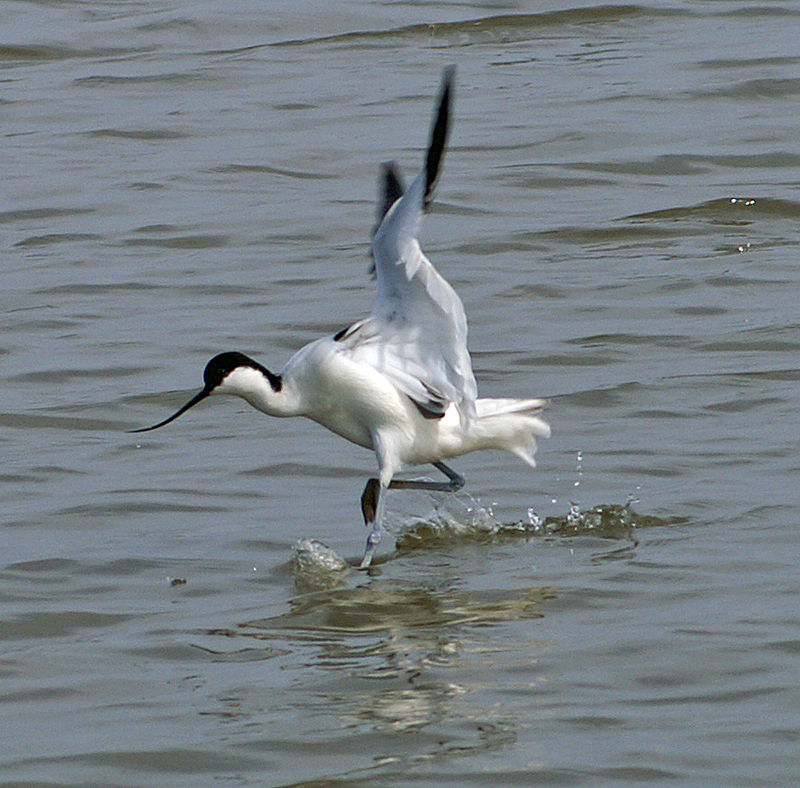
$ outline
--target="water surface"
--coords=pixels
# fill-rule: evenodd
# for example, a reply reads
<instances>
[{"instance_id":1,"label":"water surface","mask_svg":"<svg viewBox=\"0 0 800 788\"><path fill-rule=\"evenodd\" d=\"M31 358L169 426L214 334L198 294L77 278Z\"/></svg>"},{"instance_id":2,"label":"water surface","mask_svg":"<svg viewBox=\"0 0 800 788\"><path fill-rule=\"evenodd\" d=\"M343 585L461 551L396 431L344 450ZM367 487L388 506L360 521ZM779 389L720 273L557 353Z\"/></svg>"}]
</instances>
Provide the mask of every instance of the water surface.
<instances>
[{"instance_id":1,"label":"water surface","mask_svg":"<svg viewBox=\"0 0 800 788\"><path fill-rule=\"evenodd\" d=\"M2 251L0 561L0 785L336 785L786 785L800 772L797 394L800 371L798 236L800 165L796 128L799 3L681 2L666 4L519 3L279 5L211 0L191 7L152 3L20 3L7 7L0 42L4 150L0 210ZM379 162L395 157L408 176L419 166L440 71L449 62L458 64L453 134L434 209L424 225L424 248L465 300L479 391L486 396L548 396L553 437L541 445L534 473L510 455L478 454L454 462L469 484L454 500L398 491L389 498L389 537L374 572L311 572L291 561L298 539L317 539L350 560L364 547L357 499L375 460L310 423L270 420L235 401L210 401L158 433L133 436L124 430L157 422L199 388L204 363L219 350L240 349L276 370L301 344L363 315L372 305L367 255Z\"/></svg>"}]
</instances>

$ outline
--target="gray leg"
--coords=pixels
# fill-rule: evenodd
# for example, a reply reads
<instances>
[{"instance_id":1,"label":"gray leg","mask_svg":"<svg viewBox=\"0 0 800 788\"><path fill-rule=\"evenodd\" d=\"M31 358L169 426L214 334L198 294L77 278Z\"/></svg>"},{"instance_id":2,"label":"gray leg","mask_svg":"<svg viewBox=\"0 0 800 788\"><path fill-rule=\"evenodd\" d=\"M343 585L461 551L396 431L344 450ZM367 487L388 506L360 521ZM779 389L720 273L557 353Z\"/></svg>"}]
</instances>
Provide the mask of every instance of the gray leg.
<instances>
[{"instance_id":1,"label":"gray leg","mask_svg":"<svg viewBox=\"0 0 800 788\"><path fill-rule=\"evenodd\" d=\"M378 516L382 504L381 487L379 480L373 477L368 480L361 497L361 505L365 526L371 526L360 568L367 568L370 564L382 535L381 524L382 516ZM448 482L440 482L420 480L391 480L388 486L392 489L418 489L445 492L455 492L461 489L465 483L465 478L442 462L437 461L431 464L448 477Z\"/></svg>"},{"instance_id":2,"label":"gray leg","mask_svg":"<svg viewBox=\"0 0 800 788\"><path fill-rule=\"evenodd\" d=\"M365 526L372 526L367 538L365 549L359 568L364 569L368 568L371 562L378 544L382 536L381 524L382 516L379 516L379 511L382 507L381 485L378 478L369 478L361 497L361 505Z\"/></svg>"},{"instance_id":3,"label":"gray leg","mask_svg":"<svg viewBox=\"0 0 800 788\"><path fill-rule=\"evenodd\" d=\"M392 489L420 489L434 491L451 492L455 492L461 489L465 483L465 478L439 460L433 463L433 465L448 477L449 481L445 482L440 482L420 480L392 480L388 486Z\"/></svg>"}]
</instances>

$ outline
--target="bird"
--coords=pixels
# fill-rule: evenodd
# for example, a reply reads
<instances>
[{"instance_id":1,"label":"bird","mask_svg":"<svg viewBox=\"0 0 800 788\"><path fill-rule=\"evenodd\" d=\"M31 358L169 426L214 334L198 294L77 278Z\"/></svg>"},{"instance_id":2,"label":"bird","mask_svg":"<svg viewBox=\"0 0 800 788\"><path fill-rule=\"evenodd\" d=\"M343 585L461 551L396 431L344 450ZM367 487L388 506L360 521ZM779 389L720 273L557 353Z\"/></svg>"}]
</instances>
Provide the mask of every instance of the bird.
<instances>
[{"instance_id":1,"label":"bird","mask_svg":"<svg viewBox=\"0 0 800 788\"><path fill-rule=\"evenodd\" d=\"M381 164L376 222L371 239L372 272L377 292L371 314L345 328L301 347L277 374L240 351L227 351L214 356L204 368L202 389L172 415L157 424L130 432L145 432L165 426L208 397L220 394L237 396L267 415L278 417L305 416L354 444L375 452L378 474L368 479L361 497L361 513L369 531L359 567L367 570L373 559L382 535L386 489L417 489L455 493L463 487L466 479L443 461L479 450L496 449L509 451L534 468L537 437L550 437L550 427L539 415L549 402L541 398L479 398L467 342L467 320L461 298L422 252L417 236L422 219L431 206L447 143L454 86L455 66L444 68L423 168L406 189L396 162ZM429 463L447 480L395 478L401 470Z\"/></svg>"}]
</instances>

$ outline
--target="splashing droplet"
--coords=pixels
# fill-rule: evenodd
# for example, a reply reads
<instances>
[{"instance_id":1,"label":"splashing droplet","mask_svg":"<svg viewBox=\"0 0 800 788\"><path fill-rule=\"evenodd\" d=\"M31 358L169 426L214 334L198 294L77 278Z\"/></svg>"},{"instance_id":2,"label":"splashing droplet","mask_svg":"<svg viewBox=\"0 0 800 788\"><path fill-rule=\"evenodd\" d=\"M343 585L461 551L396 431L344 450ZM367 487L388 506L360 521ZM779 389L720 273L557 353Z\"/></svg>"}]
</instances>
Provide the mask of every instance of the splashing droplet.
<instances>
[{"instance_id":1,"label":"splashing droplet","mask_svg":"<svg viewBox=\"0 0 800 788\"><path fill-rule=\"evenodd\" d=\"M571 501L569 510L567 514L566 521L568 525L575 526L581 523L581 512L578 503Z\"/></svg>"},{"instance_id":2,"label":"splashing droplet","mask_svg":"<svg viewBox=\"0 0 800 788\"><path fill-rule=\"evenodd\" d=\"M580 449L576 453L576 465L577 479L573 483L573 487L577 488L581 485L583 474L582 467L583 457L583 453Z\"/></svg>"},{"instance_id":3,"label":"splashing droplet","mask_svg":"<svg viewBox=\"0 0 800 788\"><path fill-rule=\"evenodd\" d=\"M640 503L640 498L638 494L641 490L641 485L636 485L635 490L628 493L627 499L625 505L625 509L629 508L635 503Z\"/></svg>"},{"instance_id":4,"label":"splashing droplet","mask_svg":"<svg viewBox=\"0 0 800 788\"><path fill-rule=\"evenodd\" d=\"M528 521L530 526L535 532L539 532L541 530L543 523L543 519L531 506L527 512Z\"/></svg>"}]
</instances>

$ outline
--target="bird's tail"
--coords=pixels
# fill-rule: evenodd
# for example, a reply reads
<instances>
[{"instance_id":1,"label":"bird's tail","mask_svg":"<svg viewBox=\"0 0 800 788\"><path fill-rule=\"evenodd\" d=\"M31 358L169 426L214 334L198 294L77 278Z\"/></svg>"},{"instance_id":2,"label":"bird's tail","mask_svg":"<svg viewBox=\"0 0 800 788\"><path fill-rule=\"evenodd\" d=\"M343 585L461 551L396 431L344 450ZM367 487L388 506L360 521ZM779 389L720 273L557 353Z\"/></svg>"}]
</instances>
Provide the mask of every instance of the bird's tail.
<instances>
[{"instance_id":1,"label":"bird's tail","mask_svg":"<svg viewBox=\"0 0 800 788\"><path fill-rule=\"evenodd\" d=\"M549 403L546 399L517 399L507 398L495 399L483 398L476 401L476 419L471 429L474 438L482 448L492 448L505 450L515 454L531 466L535 467L536 437L549 438L551 433L549 424L538 416Z\"/></svg>"}]
</instances>

